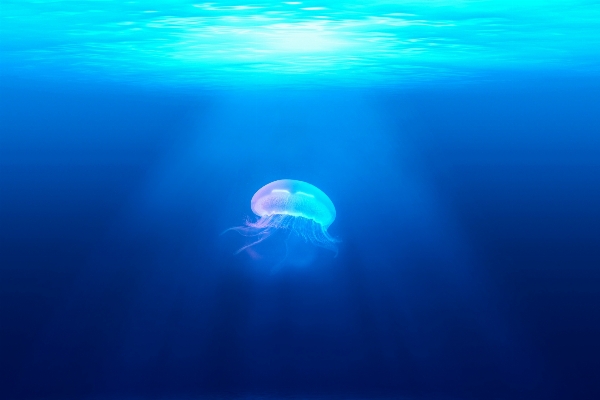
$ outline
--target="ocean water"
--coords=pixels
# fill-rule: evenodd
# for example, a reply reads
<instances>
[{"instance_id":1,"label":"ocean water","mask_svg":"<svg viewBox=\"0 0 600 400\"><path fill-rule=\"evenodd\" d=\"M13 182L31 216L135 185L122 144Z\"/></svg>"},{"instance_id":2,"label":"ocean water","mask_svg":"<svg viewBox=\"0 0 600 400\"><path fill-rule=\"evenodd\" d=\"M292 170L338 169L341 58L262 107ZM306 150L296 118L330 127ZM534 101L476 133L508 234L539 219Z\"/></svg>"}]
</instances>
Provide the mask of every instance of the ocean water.
<instances>
[{"instance_id":1,"label":"ocean water","mask_svg":"<svg viewBox=\"0 0 600 400\"><path fill-rule=\"evenodd\" d=\"M600 5L598 1L292 1L288 2L88 1L2 1L0 16L0 398L9 400L66 399L407 399L594 399L600 397ZM284 229L238 253L251 240L228 229L254 220L250 202L257 189L280 178L306 181L324 191L336 207L336 218L327 231L338 241L338 253L303 242Z\"/></svg>"}]
</instances>

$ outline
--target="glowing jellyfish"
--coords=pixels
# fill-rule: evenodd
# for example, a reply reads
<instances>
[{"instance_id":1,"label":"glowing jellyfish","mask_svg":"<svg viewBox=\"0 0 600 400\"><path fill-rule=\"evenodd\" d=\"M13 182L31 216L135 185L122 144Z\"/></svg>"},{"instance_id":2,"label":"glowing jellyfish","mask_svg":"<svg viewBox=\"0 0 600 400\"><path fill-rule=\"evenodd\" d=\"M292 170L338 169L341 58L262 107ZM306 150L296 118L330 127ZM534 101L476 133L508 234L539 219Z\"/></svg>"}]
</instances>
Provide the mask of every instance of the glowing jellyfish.
<instances>
[{"instance_id":1,"label":"glowing jellyfish","mask_svg":"<svg viewBox=\"0 0 600 400\"><path fill-rule=\"evenodd\" d=\"M259 218L254 222L248 220L244 226L230 228L245 236L257 238L255 241L241 248L238 253L261 242L277 232L287 231L289 237L296 236L311 244L337 252L337 240L330 236L326 229L335 221L336 213L333 203L325 193L307 182L285 179L272 182L264 186L255 193L251 201L251 209Z\"/></svg>"}]
</instances>

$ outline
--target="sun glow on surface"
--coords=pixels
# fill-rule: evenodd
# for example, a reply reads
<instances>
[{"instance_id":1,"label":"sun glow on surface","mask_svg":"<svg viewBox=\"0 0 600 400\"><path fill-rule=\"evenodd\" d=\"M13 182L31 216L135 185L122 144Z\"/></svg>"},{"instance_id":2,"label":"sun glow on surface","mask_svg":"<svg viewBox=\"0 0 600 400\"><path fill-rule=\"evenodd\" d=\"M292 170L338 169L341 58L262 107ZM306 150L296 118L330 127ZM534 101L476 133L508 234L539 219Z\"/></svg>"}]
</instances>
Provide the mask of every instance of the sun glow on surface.
<instances>
[{"instance_id":1,"label":"sun glow on surface","mask_svg":"<svg viewBox=\"0 0 600 400\"><path fill-rule=\"evenodd\" d=\"M330 52L342 49L350 45L337 37L331 32L329 32L319 27L307 26L296 26L274 27L269 32L262 35L265 40L265 47L270 50L285 53L313 53Z\"/></svg>"}]
</instances>

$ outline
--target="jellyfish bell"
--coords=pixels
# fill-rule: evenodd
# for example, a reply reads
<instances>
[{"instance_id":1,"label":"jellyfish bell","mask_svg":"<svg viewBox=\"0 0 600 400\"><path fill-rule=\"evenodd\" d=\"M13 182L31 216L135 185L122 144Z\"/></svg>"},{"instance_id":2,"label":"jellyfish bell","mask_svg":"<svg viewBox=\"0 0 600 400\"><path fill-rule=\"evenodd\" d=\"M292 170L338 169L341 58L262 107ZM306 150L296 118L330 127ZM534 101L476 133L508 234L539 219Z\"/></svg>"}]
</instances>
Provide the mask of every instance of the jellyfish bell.
<instances>
[{"instance_id":1,"label":"jellyfish bell","mask_svg":"<svg viewBox=\"0 0 600 400\"><path fill-rule=\"evenodd\" d=\"M336 218L336 212L333 203L325 193L313 185L302 181L285 179L272 182L259 189L251 199L251 209L259 218L254 222L248 220L243 226L230 228L245 236L257 238L253 242L241 248L238 253L263 241L277 232L283 232L287 233L286 248L291 243L298 243L298 238L305 243L328 249L337 253L337 240L330 236L327 230Z\"/></svg>"},{"instance_id":2,"label":"jellyfish bell","mask_svg":"<svg viewBox=\"0 0 600 400\"><path fill-rule=\"evenodd\" d=\"M325 193L313 185L302 181L284 179L272 182L264 186L256 192L251 201L251 208L254 213L261 218L276 215L285 215L293 217L299 217L311 220L327 229L335 219L336 213L333 203Z\"/></svg>"}]
</instances>

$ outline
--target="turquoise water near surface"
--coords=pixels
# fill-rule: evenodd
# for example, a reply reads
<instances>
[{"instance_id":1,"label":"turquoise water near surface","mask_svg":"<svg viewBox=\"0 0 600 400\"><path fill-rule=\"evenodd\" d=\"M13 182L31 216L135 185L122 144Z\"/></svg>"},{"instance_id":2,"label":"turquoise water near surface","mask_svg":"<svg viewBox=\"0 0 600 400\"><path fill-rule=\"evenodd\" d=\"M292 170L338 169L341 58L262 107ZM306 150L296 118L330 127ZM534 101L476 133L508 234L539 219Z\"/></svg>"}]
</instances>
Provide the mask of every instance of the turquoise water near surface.
<instances>
[{"instance_id":1,"label":"turquoise water near surface","mask_svg":"<svg viewBox=\"0 0 600 400\"><path fill-rule=\"evenodd\" d=\"M587 74L600 71L600 5L594 0L561 0L487 1L483 0L379 1L224 1L203 3L196 1L3 1L1 17L1 50L5 70L20 74L76 74L85 79L105 79L196 86L223 86L257 84L326 84L360 86L386 86L409 83L483 79L492 71L566 71Z\"/></svg>"}]
</instances>

